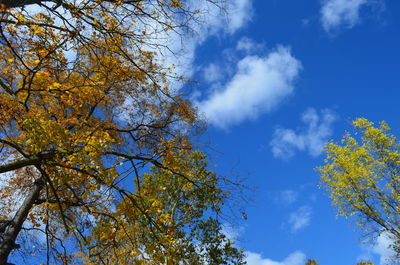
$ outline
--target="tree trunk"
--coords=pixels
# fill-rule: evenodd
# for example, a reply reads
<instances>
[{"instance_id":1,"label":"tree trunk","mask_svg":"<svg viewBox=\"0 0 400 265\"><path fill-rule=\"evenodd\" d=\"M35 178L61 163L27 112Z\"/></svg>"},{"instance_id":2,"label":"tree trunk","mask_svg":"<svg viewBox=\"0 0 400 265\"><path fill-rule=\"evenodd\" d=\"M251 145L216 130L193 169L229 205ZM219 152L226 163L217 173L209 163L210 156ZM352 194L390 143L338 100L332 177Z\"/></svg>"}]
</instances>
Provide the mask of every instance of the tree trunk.
<instances>
[{"instance_id":1,"label":"tree trunk","mask_svg":"<svg viewBox=\"0 0 400 265\"><path fill-rule=\"evenodd\" d=\"M21 230L23 224L27 217L35 202L39 198L40 192L44 188L44 183L42 179L39 179L34 182L33 186L25 198L23 203L16 213L13 219L7 224L5 229L3 233L0 233L0 265L8 265L7 261L10 253L16 246L15 242L18 235Z\"/></svg>"},{"instance_id":2,"label":"tree trunk","mask_svg":"<svg viewBox=\"0 0 400 265\"><path fill-rule=\"evenodd\" d=\"M51 0L0 0L0 4L2 4L6 6L8 8L23 7L27 5L34 4L38 4L42 2L53 1Z\"/></svg>"}]
</instances>

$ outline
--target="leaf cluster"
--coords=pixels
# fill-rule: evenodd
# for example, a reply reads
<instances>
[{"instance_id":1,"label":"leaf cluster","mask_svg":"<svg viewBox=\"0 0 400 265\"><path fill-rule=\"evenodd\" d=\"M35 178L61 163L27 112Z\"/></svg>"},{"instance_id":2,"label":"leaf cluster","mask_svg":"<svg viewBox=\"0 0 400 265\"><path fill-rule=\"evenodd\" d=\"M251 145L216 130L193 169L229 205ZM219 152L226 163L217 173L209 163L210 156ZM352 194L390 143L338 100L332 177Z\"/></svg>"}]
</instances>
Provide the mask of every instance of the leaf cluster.
<instances>
[{"instance_id":1,"label":"leaf cluster","mask_svg":"<svg viewBox=\"0 0 400 265\"><path fill-rule=\"evenodd\" d=\"M158 38L170 30L180 33L199 12L189 8L186 2L171 0L88 0L78 1L56 0L30 0L18 1L0 0L0 122L0 172L2 176L0 202L3 206L0 215L0 263L5 265L18 246L22 232L43 235L37 246L25 252L42 257L48 263L131 264L242 264L243 255L223 233L218 217L226 197L225 191L219 187L219 178L207 169L204 155L192 150L190 135L200 124L196 110L186 98L170 87L171 70L160 63L160 51L167 49Z\"/></svg>"},{"instance_id":2,"label":"leaf cluster","mask_svg":"<svg viewBox=\"0 0 400 265\"><path fill-rule=\"evenodd\" d=\"M348 217L354 216L361 230L367 235L375 237L382 233L386 234L394 241L392 246L399 254L400 226L400 144L394 135L390 134L388 125L382 121L378 127L364 118L359 118L352 123L357 131L354 135L346 134L339 145L333 142L328 143L325 149L327 153L326 164L318 168L324 185L329 191L334 204L338 209L338 214Z\"/></svg>"}]
</instances>

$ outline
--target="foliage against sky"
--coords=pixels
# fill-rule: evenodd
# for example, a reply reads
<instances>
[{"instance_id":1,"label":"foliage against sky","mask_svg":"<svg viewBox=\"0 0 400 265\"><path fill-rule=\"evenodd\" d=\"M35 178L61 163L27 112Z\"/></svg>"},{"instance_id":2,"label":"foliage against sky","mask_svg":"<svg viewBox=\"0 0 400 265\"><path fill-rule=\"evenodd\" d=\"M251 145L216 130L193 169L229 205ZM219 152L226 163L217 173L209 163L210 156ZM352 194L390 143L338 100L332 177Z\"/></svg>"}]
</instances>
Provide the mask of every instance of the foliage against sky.
<instances>
[{"instance_id":1,"label":"foliage against sky","mask_svg":"<svg viewBox=\"0 0 400 265\"><path fill-rule=\"evenodd\" d=\"M242 264L242 254L223 232L219 218L227 192L221 188L221 179L209 170L204 155L192 149L190 136L201 125L194 107L174 86L180 79L171 67L161 64L162 52L170 48L159 40L171 31L181 37L189 31L192 23L202 23L195 18L202 10L192 9L180 1L96 1L1 1L0 26L0 127L2 188L0 195L2 210L0 214L0 263L29 261L36 255L39 263L60 264ZM27 255L20 257L18 251ZM208 2L218 8L217 3ZM147 171L151 165L152 173Z\"/></svg>"},{"instance_id":2,"label":"foliage against sky","mask_svg":"<svg viewBox=\"0 0 400 265\"><path fill-rule=\"evenodd\" d=\"M338 209L339 214L347 217L356 216L358 225L366 237L375 238L383 234L387 236L393 242L390 247L396 252L400 254L399 244L400 240L400 195L399 186L400 182L399 169L400 156L399 151L399 143L396 137L389 133L390 128L385 122L381 122L379 127L366 119L360 118L353 122L353 125L361 136L346 134L339 145L330 141L326 146L327 157L325 165L318 168L322 178L324 186L329 190L333 203Z\"/></svg>"},{"instance_id":3,"label":"foliage against sky","mask_svg":"<svg viewBox=\"0 0 400 265\"><path fill-rule=\"evenodd\" d=\"M226 174L241 174L248 177L248 185L257 187L252 195L247 222L237 230L240 245L247 251L249 264L304 264L307 259L315 259L320 264L355 264L359 261L370 260L377 264L383 264L393 253L387 248L391 241L384 234L375 240L363 241L352 220L337 217L326 190L319 188L321 183L316 167L324 164L323 145L329 140L339 141L346 131L354 132L350 123L359 116L375 122L385 120L391 125L394 135L399 135L397 106L399 77L397 63L400 58L399 5L397 1L385 0L345 1L341 0L307 1L261 1L248 1L234 1L250 8L241 8L236 17L245 17L249 19L233 34L225 28L214 27L219 34L209 34L206 40L196 46L194 59L190 65L200 85L192 94L199 108L208 119L209 129L203 139L206 146L211 146L215 152L210 152L218 165L217 171Z\"/></svg>"},{"instance_id":4,"label":"foliage against sky","mask_svg":"<svg viewBox=\"0 0 400 265\"><path fill-rule=\"evenodd\" d=\"M315 259L322 265L354 264L358 261L370 259L376 264L385 264L385 260L393 254L387 248L391 241L383 235L374 242L359 242L360 234L344 219L336 219L336 211L331 205L326 192L318 188L319 178L313 168L323 164L321 152L323 142L331 138L339 140L347 129L351 131L350 122L357 117L365 117L373 121L385 120L392 126L394 135L399 135L399 119L397 110L399 77L397 63L400 59L399 47L400 7L397 0L355 0L293 1L232 0L228 20L215 9L208 7L207 23L196 30L197 34L186 37L184 42L176 41L175 35L168 39L174 44L174 51L184 48L185 52L179 54L180 64L173 56L168 58L168 66L174 63L179 73L192 75L199 85L190 91L191 97L209 121L209 129L203 141L215 151L211 155L218 166L217 172L226 175L238 173L249 176L249 185L259 187L254 193L246 224L230 234L241 237L239 243L247 252L249 265L269 264L291 265L304 264L308 258ZM244 82L247 91L245 96L237 87Z\"/></svg>"}]
</instances>

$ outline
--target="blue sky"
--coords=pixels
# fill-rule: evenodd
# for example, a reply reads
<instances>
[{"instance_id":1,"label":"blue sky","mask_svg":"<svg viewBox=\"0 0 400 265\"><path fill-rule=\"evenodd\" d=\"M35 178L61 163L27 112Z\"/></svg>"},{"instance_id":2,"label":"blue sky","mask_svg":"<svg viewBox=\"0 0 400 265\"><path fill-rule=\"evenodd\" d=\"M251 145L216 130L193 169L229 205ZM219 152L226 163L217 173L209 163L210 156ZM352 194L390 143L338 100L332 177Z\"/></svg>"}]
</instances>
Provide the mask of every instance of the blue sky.
<instances>
[{"instance_id":1,"label":"blue sky","mask_svg":"<svg viewBox=\"0 0 400 265\"><path fill-rule=\"evenodd\" d=\"M172 32L160 38L177 56L161 56L167 66L175 63L175 72L197 80L184 90L196 104L202 116L208 120L208 130L198 140L197 145L206 152L220 175L231 177L238 176L245 179L247 200L232 206L245 206L248 220L234 220L234 227L226 230L247 253L249 265L303 265L307 259L315 259L322 265L352 265L363 259L371 259L376 264L385 265L384 260L391 254L387 247L389 241L383 236L367 245L360 242L360 233L350 220L336 217L336 209L331 206L327 191L319 188L319 177L315 168L323 164L323 143L331 139L339 140L345 132L351 130L351 121L360 116L376 122L384 120L392 126L394 134L400 135L400 117L397 110L400 96L400 1L394 0L229 0L227 10L221 10L202 1L189 0L193 8L204 10L198 24L190 24L196 33L182 40Z\"/></svg>"},{"instance_id":2,"label":"blue sky","mask_svg":"<svg viewBox=\"0 0 400 265\"><path fill-rule=\"evenodd\" d=\"M330 204L327 191L318 188L319 178L314 168L323 164L324 153L320 151L324 142L331 139L339 140L346 131L352 130L350 122L358 117L364 117L377 122L385 119L392 127L394 134L400 135L398 107L400 76L400 2L393 0L232 0L226 17L213 7L201 6L210 12L205 15L204 26L198 27L196 36L185 39L185 56L180 58L177 69L185 74L190 74L198 83L188 89L202 114L208 121L208 129L199 142L216 166L215 171L226 176L238 175L246 177L246 184L254 189L248 192L249 201L247 205L248 220L237 224L231 233L239 239L238 245L246 249L249 265L301 265L309 258L317 259L322 265L351 265L364 258L368 258L381 265L390 253L386 248L388 241L383 235L374 243L360 244L360 234L350 220L336 217L336 210Z\"/></svg>"}]
</instances>

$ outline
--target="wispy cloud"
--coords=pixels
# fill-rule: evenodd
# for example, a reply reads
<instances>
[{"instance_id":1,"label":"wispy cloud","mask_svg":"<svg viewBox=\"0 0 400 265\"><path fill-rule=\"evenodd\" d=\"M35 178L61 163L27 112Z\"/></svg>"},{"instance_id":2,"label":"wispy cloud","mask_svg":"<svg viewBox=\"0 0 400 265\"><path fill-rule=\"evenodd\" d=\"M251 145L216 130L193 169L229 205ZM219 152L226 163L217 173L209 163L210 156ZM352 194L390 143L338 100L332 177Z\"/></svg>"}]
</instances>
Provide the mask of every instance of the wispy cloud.
<instances>
[{"instance_id":1,"label":"wispy cloud","mask_svg":"<svg viewBox=\"0 0 400 265\"><path fill-rule=\"evenodd\" d=\"M233 0L232 3L231 9L227 11L231 13L227 29L228 29L229 33L233 33L244 26L251 20L253 11L252 5L252 1L248 0Z\"/></svg>"},{"instance_id":2,"label":"wispy cloud","mask_svg":"<svg viewBox=\"0 0 400 265\"><path fill-rule=\"evenodd\" d=\"M188 5L193 10L199 10L200 13L192 26L195 29L197 37L200 37L200 40L203 40L209 36L222 33L223 34L233 34L247 25L247 23L251 21L253 14L253 0L236 0L228 1L220 5L212 1L203 1L191 0Z\"/></svg>"},{"instance_id":3,"label":"wispy cloud","mask_svg":"<svg viewBox=\"0 0 400 265\"><path fill-rule=\"evenodd\" d=\"M288 223L290 226L292 232L294 233L304 228L309 225L311 221L312 209L310 206L302 206L295 211L290 214L289 216Z\"/></svg>"},{"instance_id":4,"label":"wispy cloud","mask_svg":"<svg viewBox=\"0 0 400 265\"><path fill-rule=\"evenodd\" d=\"M212 63L211 63L203 69L203 76L205 80L209 83L215 82L219 80L223 77L223 73L222 70L218 64Z\"/></svg>"},{"instance_id":5,"label":"wispy cloud","mask_svg":"<svg viewBox=\"0 0 400 265\"><path fill-rule=\"evenodd\" d=\"M196 69L193 64L196 57L196 49L206 40L218 34L222 36L231 35L235 33L246 25L252 18L252 0L234 0L220 6L210 1L200 1L192 0L187 3L188 8L193 11L200 10L195 20L189 22L187 26L191 29L193 34L188 34L186 27L179 28L169 31L161 30L157 24L150 21L147 25L146 31L153 32L150 36L152 41L157 40L155 52L161 56L157 57L161 64L169 67L173 66L174 72L187 78L191 77L194 73L193 69Z\"/></svg>"},{"instance_id":6,"label":"wispy cloud","mask_svg":"<svg viewBox=\"0 0 400 265\"><path fill-rule=\"evenodd\" d=\"M273 138L270 144L274 157L278 158L287 159L293 156L297 150L302 151L307 151L312 156L317 156L321 153L324 144L332 134L332 124L337 118L335 114L329 109L322 110L319 115L316 110L312 108L310 108L303 113L301 118L303 126L295 130L289 129L279 128L275 130Z\"/></svg>"},{"instance_id":7,"label":"wispy cloud","mask_svg":"<svg viewBox=\"0 0 400 265\"><path fill-rule=\"evenodd\" d=\"M293 82L298 75L301 68L301 64L297 59L293 57L289 48L283 46L279 46L274 50L265 56L249 55L238 61L236 71L232 78L220 89L211 94L209 98L199 103L200 112L205 113L208 120L212 125L222 128L226 128L240 123L247 119L255 119L261 114L270 111L278 105L284 99L293 93L294 89Z\"/></svg>"},{"instance_id":8,"label":"wispy cloud","mask_svg":"<svg viewBox=\"0 0 400 265\"><path fill-rule=\"evenodd\" d=\"M247 257L246 260L248 265L304 265L305 263L306 256L303 252L299 251L296 251L292 253L282 261L274 261L270 259L266 258L264 258L259 254L251 252L246 252Z\"/></svg>"},{"instance_id":9,"label":"wispy cloud","mask_svg":"<svg viewBox=\"0 0 400 265\"><path fill-rule=\"evenodd\" d=\"M291 205L297 201L298 197L298 192L293 190L285 190L274 193L273 194L273 200L279 205L287 206Z\"/></svg>"},{"instance_id":10,"label":"wispy cloud","mask_svg":"<svg viewBox=\"0 0 400 265\"><path fill-rule=\"evenodd\" d=\"M360 12L363 7L372 2L371 0L327 0L324 1L320 12L322 25L325 31L329 32L333 30L336 30L342 27L349 28L353 27L360 22Z\"/></svg>"},{"instance_id":11,"label":"wispy cloud","mask_svg":"<svg viewBox=\"0 0 400 265\"><path fill-rule=\"evenodd\" d=\"M372 260L375 255L379 257L379 263L376 265L399 265L400 263L399 259L396 257L396 253L393 247L395 245L395 241L391 235L387 232L382 232L372 243L367 239L368 241L361 245L363 252L357 259L359 261Z\"/></svg>"},{"instance_id":12,"label":"wispy cloud","mask_svg":"<svg viewBox=\"0 0 400 265\"><path fill-rule=\"evenodd\" d=\"M243 51L249 54L259 52L265 49L264 45L256 42L252 39L247 37L243 37L237 42L236 49L239 51Z\"/></svg>"},{"instance_id":13,"label":"wispy cloud","mask_svg":"<svg viewBox=\"0 0 400 265\"><path fill-rule=\"evenodd\" d=\"M380 265L388 265L399 264L394 262L396 259L396 253L391 246L392 245L394 244L394 240L392 238L389 233L382 233L377 239L375 243L372 247L372 252L380 256Z\"/></svg>"}]
</instances>

